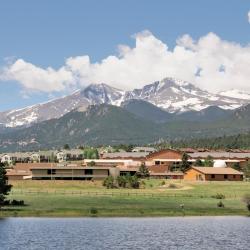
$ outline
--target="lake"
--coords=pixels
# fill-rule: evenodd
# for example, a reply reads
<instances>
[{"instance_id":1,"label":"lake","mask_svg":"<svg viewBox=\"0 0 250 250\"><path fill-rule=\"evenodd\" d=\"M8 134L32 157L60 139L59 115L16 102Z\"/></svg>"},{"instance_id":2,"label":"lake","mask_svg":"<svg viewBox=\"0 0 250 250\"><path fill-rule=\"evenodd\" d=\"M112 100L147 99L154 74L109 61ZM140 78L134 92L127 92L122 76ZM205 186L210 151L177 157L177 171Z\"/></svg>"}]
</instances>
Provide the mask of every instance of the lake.
<instances>
[{"instance_id":1,"label":"lake","mask_svg":"<svg viewBox=\"0 0 250 250\"><path fill-rule=\"evenodd\" d=\"M250 249L250 218L244 217L177 217L172 218L12 218L0 219L0 249L6 250L11 249L25 250L46 249L71 249L73 250L82 249L86 250L91 249L155 249L211 249L215 250L222 249Z\"/></svg>"}]
</instances>

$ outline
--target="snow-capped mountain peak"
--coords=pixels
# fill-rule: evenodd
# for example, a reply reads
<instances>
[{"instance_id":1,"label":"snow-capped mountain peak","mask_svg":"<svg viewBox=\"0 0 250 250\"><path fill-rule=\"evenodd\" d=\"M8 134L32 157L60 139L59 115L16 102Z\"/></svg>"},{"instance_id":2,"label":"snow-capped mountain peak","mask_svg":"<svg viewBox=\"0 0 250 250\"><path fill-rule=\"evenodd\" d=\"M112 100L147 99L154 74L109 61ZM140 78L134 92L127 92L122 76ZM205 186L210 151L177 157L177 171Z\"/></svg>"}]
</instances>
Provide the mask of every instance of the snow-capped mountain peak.
<instances>
[{"instance_id":1,"label":"snow-capped mountain peak","mask_svg":"<svg viewBox=\"0 0 250 250\"><path fill-rule=\"evenodd\" d=\"M98 84L92 84L82 90L77 91L70 95L53 100L48 102L27 107L22 109L0 112L0 124L7 127L25 126L42 121L54 118L58 118L75 109L85 110L90 105L100 104L104 103L119 106L125 101L133 99L138 99L147 101L169 112L183 112L193 110L199 111L210 106L217 106L226 109L235 109L242 105L250 102L250 94L234 90L220 93L218 94L213 94L199 88L188 82L172 78L166 78L147 85L140 89L135 89L131 91L124 91L110 86L104 83Z\"/></svg>"}]
</instances>

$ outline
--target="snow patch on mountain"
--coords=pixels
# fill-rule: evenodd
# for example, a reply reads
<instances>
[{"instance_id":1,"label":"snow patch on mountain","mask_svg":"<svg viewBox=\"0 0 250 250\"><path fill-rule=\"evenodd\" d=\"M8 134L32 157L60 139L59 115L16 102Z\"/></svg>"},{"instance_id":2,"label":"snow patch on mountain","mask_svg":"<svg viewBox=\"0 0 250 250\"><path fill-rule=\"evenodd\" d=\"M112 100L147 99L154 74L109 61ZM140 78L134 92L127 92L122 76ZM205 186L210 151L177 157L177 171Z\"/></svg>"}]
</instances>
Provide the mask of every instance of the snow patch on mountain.
<instances>
[{"instance_id":1,"label":"snow patch on mountain","mask_svg":"<svg viewBox=\"0 0 250 250\"><path fill-rule=\"evenodd\" d=\"M241 90L234 89L230 89L232 90L224 91L219 93L220 95L229 97L234 98L242 99L246 100L250 100L250 93L239 91Z\"/></svg>"}]
</instances>

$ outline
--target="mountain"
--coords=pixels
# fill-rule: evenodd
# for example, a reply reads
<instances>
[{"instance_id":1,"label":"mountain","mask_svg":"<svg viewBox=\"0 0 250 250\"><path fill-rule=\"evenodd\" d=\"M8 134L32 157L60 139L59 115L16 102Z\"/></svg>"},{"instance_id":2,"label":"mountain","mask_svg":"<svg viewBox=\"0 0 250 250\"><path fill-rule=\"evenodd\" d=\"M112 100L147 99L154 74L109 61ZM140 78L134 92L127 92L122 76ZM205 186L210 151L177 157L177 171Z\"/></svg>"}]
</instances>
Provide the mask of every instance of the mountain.
<instances>
[{"instance_id":1,"label":"mountain","mask_svg":"<svg viewBox=\"0 0 250 250\"><path fill-rule=\"evenodd\" d=\"M43 121L61 117L71 111L79 107L81 107L84 111L89 105L96 104L106 103L111 104L116 104L115 100L120 100L122 95L124 94L123 92L104 84L100 84L96 85L93 84L81 91L79 90L70 95L47 102L27 107L27 108L20 109L3 112L0 112L0 124L4 124L6 127L10 127L25 126Z\"/></svg>"},{"instance_id":2,"label":"mountain","mask_svg":"<svg viewBox=\"0 0 250 250\"><path fill-rule=\"evenodd\" d=\"M213 138L226 135L234 135L240 133L246 133L250 131L250 104L238 109L225 117L211 121L176 120L177 113L167 121L163 122L162 118L170 113L162 113L158 109L156 113L161 115L155 117L155 119L146 119L153 109L152 105L140 100L125 101L124 107L119 107L106 104L92 105L88 106L83 112L81 108L72 111L59 118L49 120L34 124L26 128L14 129L10 129L5 133L0 133L0 152L44 149L61 147L67 143L72 146L83 145L98 145L131 144L145 144L152 143L164 140L177 142L185 140L208 138L211 142ZM149 111L144 116L136 114L135 110L141 107L143 104L143 109ZM132 112L125 109L126 105L128 108L132 102L132 107L136 107ZM215 108L219 113L222 111L217 108ZM212 112L214 107L207 111Z\"/></svg>"},{"instance_id":3,"label":"mountain","mask_svg":"<svg viewBox=\"0 0 250 250\"><path fill-rule=\"evenodd\" d=\"M180 121L189 121L208 122L212 122L219 120L224 119L230 116L235 111L228 109L226 110L216 106L210 106L206 108L199 111L189 111L181 113L176 115L174 119Z\"/></svg>"},{"instance_id":4,"label":"mountain","mask_svg":"<svg viewBox=\"0 0 250 250\"><path fill-rule=\"evenodd\" d=\"M173 119L174 115L166 111L161 109L154 105L146 101L134 99L130 99L132 100L128 100L122 103L121 106L122 107L129 112L134 114L137 116L142 118L146 120L152 121L158 123L162 123L170 120Z\"/></svg>"},{"instance_id":5,"label":"mountain","mask_svg":"<svg viewBox=\"0 0 250 250\"><path fill-rule=\"evenodd\" d=\"M125 91L114 88L105 84L93 84L82 90L77 91L70 95L44 103L31 106L21 109L0 112L0 125L7 127L29 126L32 124L55 118L59 118L75 109L80 107L84 111L90 105L104 103L119 106L124 102L133 99L145 101L154 105L157 107L170 113L181 113L189 111L199 111L211 106L216 106L225 109L234 109L248 103L250 99L224 96L222 93L218 94L213 94L195 87L193 84L172 78L166 78L161 81L155 82L151 84L147 85L140 89L135 89L131 91Z\"/></svg>"},{"instance_id":6,"label":"mountain","mask_svg":"<svg viewBox=\"0 0 250 250\"><path fill-rule=\"evenodd\" d=\"M99 105L90 105L85 112L75 110L70 112L60 118L41 122L20 130L0 135L0 147L2 152L11 151L34 150L60 147L67 143L72 146L81 145L92 145L129 143L142 144L152 142L159 139L158 137L162 134L161 128L156 127L155 124L149 121L148 122L121 108L105 104Z\"/></svg>"},{"instance_id":7,"label":"mountain","mask_svg":"<svg viewBox=\"0 0 250 250\"><path fill-rule=\"evenodd\" d=\"M169 112L184 112L188 111L193 110L199 111L207 107L212 106L218 106L224 109L234 109L240 106L245 103L249 102L250 100L241 99L223 96L223 95L209 93L208 91L202 90L198 88L192 84L187 82L172 78L166 78L161 81L155 82L151 84L145 86L141 89L137 89L125 94L127 95L125 99L142 99L147 101Z\"/></svg>"}]
</instances>

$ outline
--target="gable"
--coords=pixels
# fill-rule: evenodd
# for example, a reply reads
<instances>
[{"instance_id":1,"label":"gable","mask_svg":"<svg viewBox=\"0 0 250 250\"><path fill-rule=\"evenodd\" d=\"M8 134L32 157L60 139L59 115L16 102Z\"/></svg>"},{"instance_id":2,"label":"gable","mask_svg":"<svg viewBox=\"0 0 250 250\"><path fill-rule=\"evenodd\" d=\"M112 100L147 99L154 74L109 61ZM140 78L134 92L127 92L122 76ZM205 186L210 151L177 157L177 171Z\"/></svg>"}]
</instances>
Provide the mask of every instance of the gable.
<instances>
[{"instance_id":1,"label":"gable","mask_svg":"<svg viewBox=\"0 0 250 250\"><path fill-rule=\"evenodd\" d=\"M181 159L183 153L176 150L169 149L165 149L148 155L146 160L161 159Z\"/></svg>"}]
</instances>

